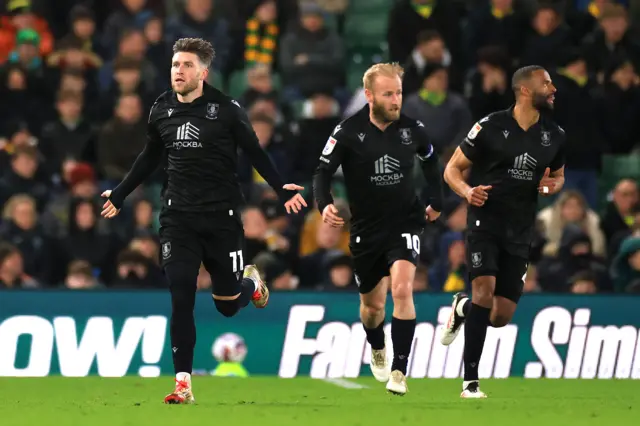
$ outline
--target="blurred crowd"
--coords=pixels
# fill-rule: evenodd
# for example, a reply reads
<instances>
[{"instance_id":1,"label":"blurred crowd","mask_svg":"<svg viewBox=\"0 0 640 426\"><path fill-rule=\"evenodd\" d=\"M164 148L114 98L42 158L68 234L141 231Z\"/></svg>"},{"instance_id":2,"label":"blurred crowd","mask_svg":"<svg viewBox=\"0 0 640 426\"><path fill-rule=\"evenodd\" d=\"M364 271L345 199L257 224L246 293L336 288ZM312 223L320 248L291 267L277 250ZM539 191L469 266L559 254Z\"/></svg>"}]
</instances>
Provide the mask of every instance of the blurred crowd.
<instances>
[{"instance_id":1,"label":"blurred crowd","mask_svg":"<svg viewBox=\"0 0 640 426\"><path fill-rule=\"evenodd\" d=\"M146 116L155 98L169 87L171 46L180 37L201 37L211 41L217 52L209 82L230 94L246 108L260 143L288 181L302 184L312 207L311 180L319 154L334 126L366 103L361 87L362 72L376 61L398 61L405 67L403 112L424 123L444 164L475 121L514 102L509 79L515 68L533 63L547 67L558 90L553 115L566 132L566 184L563 193L541 205L529 272L524 279L525 292L640 292L640 215L638 185L640 174L640 39L634 17L640 16L640 1L574 0L5 0L0 26L0 288L166 288L159 261L158 214L164 172L161 167L131 195L115 221L100 218L101 191L114 187L125 175L146 142ZM355 290L349 249L348 208L339 169L332 189L347 226L339 230L323 224L316 207L290 217L241 152L238 173L248 203L242 214L247 242L245 263L257 263L272 289ZM416 291L451 292L469 289L464 250L467 205L448 192L441 224L429 224L422 237L422 249L414 286ZM211 287L210 275L202 267L197 286L204 291Z\"/></svg>"}]
</instances>

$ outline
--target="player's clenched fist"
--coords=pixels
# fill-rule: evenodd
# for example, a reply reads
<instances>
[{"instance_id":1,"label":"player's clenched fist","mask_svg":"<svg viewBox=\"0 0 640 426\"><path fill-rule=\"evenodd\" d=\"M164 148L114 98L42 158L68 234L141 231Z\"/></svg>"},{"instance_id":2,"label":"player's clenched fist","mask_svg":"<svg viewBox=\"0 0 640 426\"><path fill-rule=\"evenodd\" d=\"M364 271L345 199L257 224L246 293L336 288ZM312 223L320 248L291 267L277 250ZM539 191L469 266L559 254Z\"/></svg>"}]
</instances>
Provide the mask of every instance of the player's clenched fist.
<instances>
[{"instance_id":1,"label":"player's clenched fist","mask_svg":"<svg viewBox=\"0 0 640 426\"><path fill-rule=\"evenodd\" d=\"M479 186L471 188L466 194L466 198L469 204L475 206L479 207L483 206L488 198L488 193L492 188L492 186L483 185L479 185Z\"/></svg>"},{"instance_id":2,"label":"player's clenched fist","mask_svg":"<svg viewBox=\"0 0 640 426\"><path fill-rule=\"evenodd\" d=\"M328 204L325 208L322 213L323 221L334 227L341 227L344 225L344 221L338 214L338 209L332 204Z\"/></svg>"}]
</instances>

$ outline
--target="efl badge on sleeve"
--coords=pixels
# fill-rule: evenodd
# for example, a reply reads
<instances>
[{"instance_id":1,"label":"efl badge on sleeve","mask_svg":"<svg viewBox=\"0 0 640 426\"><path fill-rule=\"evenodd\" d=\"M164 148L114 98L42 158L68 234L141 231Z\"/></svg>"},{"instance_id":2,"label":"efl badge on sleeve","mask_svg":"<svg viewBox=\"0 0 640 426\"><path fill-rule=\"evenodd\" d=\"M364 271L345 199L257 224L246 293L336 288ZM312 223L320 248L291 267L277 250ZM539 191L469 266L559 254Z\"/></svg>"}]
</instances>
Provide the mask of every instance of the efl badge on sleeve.
<instances>
[{"instance_id":1,"label":"efl badge on sleeve","mask_svg":"<svg viewBox=\"0 0 640 426\"><path fill-rule=\"evenodd\" d=\"M215 103L208 103L207 106L207 111L206 118L212 120L213 120L217 119L218 115L219 108L219 104Z\"/></svg>"},{"instance_id":2,"label":"efl badge on sleeve","mask_svg":"<svg viewBox=\"0 0 640 426\"><path fill-rule=\"evenodd\" d=\"M336 145L337 141L335 138L331 137L330 136L322 152L322 155L327 155L331 154L334 149Z\"/></svg>"},{"instance_id":3,"label":"efl badge on sleeve","mask_svg":"<svg viewBox=\"0 0 640 426\"><path fill-rule=\"evenodd\" d=\"M467 138L471 140L475 139L475 138L482 128L482 126L478 123L476 123L469 132L467 136Z\"/></svg>"}]
</instances>

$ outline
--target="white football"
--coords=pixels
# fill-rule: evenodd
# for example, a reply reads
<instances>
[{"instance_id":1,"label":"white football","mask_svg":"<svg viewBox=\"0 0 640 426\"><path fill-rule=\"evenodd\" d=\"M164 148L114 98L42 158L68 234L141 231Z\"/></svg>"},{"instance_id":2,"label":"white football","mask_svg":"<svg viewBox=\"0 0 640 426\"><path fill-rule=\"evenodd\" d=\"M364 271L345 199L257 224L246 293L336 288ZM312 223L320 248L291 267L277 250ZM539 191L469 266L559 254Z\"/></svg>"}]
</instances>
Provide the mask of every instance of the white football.
<instances>
[{"instance_id":1,"label":"white football","mask_svg":"<svg viewBox=\"0 0 640 426\"><path fill-rule=\"evenodd\" d=\"M219 362L243 362L246 357L248 350L244 339L239 335L235 333L226 333L219 336L214 342L212 349L212 353L215 359Z\"/></svg>"}]
</instances>

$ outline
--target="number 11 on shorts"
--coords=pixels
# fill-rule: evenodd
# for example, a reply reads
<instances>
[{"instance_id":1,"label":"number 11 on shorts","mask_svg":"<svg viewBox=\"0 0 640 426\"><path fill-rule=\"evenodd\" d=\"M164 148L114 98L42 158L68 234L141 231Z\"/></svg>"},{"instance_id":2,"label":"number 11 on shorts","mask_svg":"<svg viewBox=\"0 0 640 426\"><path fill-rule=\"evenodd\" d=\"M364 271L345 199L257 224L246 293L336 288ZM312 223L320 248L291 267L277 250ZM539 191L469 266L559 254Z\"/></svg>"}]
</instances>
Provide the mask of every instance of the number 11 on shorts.
<instances>
[{"instance_id":1,"label":"number 11 on shorts","mask_svg":"<svg viewBox=\"0 0 640 426\"><path fill-rule=\"evenodd\" d=\"M409 250L413 249L416 253L420 254L420 239L418 235L413 235L413 236L409 233L405 233L401 234L401 236L406 239L407 249Z\"/></svg>"},{"instance_id":2,"label":"number 11 on shorts","mask_svg":"<svg viewBox=\"0 0 640 426\"><path fill-rule=\"evenodd\" d=\"M228 254L232 258L233 262L233 273L241 271L245 270L244 269L244 264L242 250L237 250L239 251L233 251Z\"/></svg>"}]
</instances>

